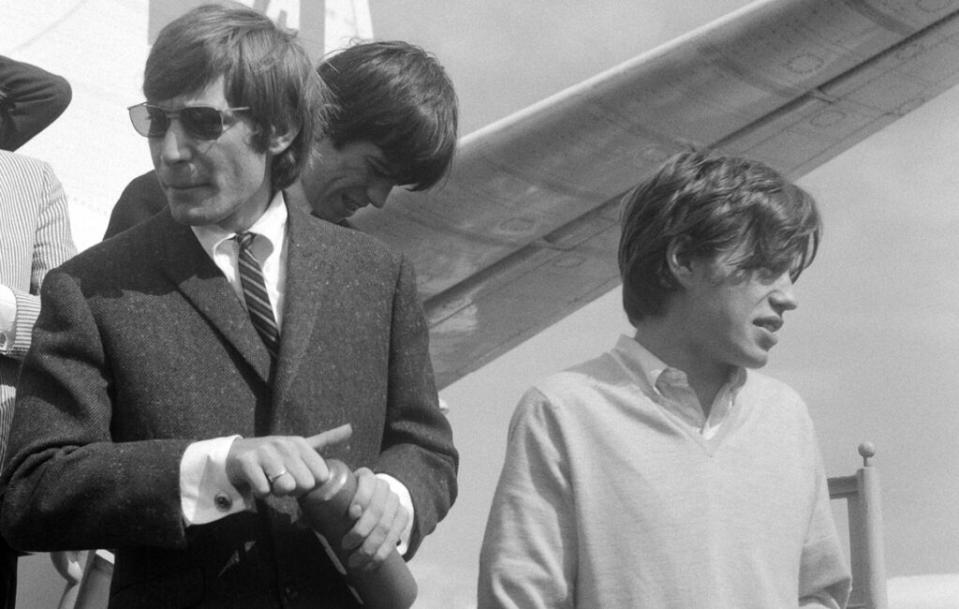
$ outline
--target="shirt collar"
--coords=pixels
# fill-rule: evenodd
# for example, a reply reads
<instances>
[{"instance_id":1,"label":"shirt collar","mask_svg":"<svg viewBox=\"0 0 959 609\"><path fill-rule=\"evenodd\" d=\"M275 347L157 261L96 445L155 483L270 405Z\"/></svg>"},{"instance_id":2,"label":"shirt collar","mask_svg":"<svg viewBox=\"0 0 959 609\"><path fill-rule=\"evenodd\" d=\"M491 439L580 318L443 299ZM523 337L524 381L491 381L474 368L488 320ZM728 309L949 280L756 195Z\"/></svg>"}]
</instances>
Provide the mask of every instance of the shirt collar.
<instances>
[{"instance_id":1,"label":"shirt collar","mask_svg":"<svg viewBox=\"0 0 959 609\"><path fill-rule=\"evenodd\" d=\"M746 381L746 371L742 368L736 368L718 392L710 406L708 418L689 382L686 374L681 370L670 367L633 338L623 335L613 350L621 360L621 364L637 378L637 382L642 385L651 399L708 438L713 437L729 415L739 390Z\"/></svg>"},{"instance_id":2,"label":"shirt collar","mask_svg":"<svg viewBox=\"0 0 959 609\"><path fill-rule=\"evenodd\" d=\"M646 387L651 391L658 394L657 383L660 377L665 371L670 370L672 375L677 377L681 376L685 381L685 372L669 366L646 348L633 337L626 335L621 335L614 349L628 369L638 374ZM744 384L746 377L746 370L738 366L731 374L723 388L734 393Z\"/></svg>"},{"instance_id":3,"label":"shirt collar","mask_svg":"<svg viewBox=\"0 0 959 609\"><path fill-rule=\"evenodd\" d=\"M643 384L652 392L657 393L656 384L659 377L668 367L664 362L638 342L635 338L625 335L621 335L614 350L622 359L627 369L638 375Z\"/></svg>"},{"instance_id":4,"label":"shirt collar","mask_svg":"<svg viewBox=\"0 0 959 609\"><path fill-rule=\"evenodd\" d=\"M264 212L248 230L264 237L271 244L273 251L283 242L288 216L287 209L282 191L277 191ZM216 225L191 226L191 228L203 248L211 258L215 257L217 247L225 241L232 238L236 233L232 231L228 231Z\"/></svg>"}]
</instances>

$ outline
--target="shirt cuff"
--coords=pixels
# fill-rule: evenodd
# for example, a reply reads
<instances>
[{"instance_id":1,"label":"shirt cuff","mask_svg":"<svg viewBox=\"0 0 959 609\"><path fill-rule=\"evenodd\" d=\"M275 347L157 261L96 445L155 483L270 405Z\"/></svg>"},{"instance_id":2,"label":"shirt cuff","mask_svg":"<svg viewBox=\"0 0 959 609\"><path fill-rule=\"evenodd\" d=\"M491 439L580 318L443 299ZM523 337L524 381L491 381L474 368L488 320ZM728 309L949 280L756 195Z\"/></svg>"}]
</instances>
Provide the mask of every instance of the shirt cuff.
<instances>
[{"instance_id":1,"label":"shirt cuff","mask_svg":"<svg viewBox=\"0 0 959 609\"><path fill-rule=\"evenodd\" d=\"M825 592L816 592L800 599L800 609L840 609L837 602L832 596Z\"/></svg>"},{"instance_id":2,"label":"shirt cuff","mask_svg":"<svg viewBox=\"0 0 959 609\"><path fill-rule=\"evenodd\" d=\"M15 341L16 319L17 307L16 298L12 290L8 287L4 285L0 285L0 354L7 354L12 348Z\"/></svg>"},{"instance_id":3,"label":"shirt cuff","mask_svg":"<svg viewBox=\"0 0 959 609\"><path fill-rule=\"evenodd\" d=\"M448 416L450 409L449 405L442 397L438 397L438 403L439 409L443 414Z\"/></svg>"},{"instance_id":4,"label":"shirt cuff","mask_svg":"<svg viewBox=\"0 0 959 609\"><path fill-rule=\"evenodd\" d=\"M406 510L410 517L404 530L401 532L397 550L401 556L406 554L409 547L409 543L415 514L411 497L409 491L405 485L395 478L385 473L379 473L375 475L386 482L398 497L400 506Z\"/></svg>"},{"instance_id":5,"label":"shirt cuff","mask_svg":"<svg viewBox=\"0 0 959 609\"><path fill-rule=\"evenodd\" d=\"M242 436L236 435L200 441L190 444L185 451L180 464L180 486L181 504L184 520L187 526L206 524L252 508L253 501L238 491L230 482L226 473L226 458L233 441Z\"/></svg>"}]
</instances>

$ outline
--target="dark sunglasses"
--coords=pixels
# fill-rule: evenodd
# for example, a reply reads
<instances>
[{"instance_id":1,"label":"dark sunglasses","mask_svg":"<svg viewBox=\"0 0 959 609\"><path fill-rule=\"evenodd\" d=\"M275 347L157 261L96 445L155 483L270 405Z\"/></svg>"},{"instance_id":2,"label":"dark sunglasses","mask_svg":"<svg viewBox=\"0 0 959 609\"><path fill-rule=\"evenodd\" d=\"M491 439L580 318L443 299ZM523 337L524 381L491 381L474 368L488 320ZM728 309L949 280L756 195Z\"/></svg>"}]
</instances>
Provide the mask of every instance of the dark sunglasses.
<instances>
[{"instance_id":1,"label":"dark sunglasses","mask_svg":"<svg viewBox=\"0 0 959 609\"><path fill-rule=\"evenodd\" d=\"M160 137L164 136L174 118L178 118L184 130L192 137L203 140L216 140L235 121L234 112L249 111L249 107L226 108L222 110L206 106L188 106L175 111L168 110L145 102L128 108L130 119L136 131L144 137Z\"/></svg>"}]
</instances>

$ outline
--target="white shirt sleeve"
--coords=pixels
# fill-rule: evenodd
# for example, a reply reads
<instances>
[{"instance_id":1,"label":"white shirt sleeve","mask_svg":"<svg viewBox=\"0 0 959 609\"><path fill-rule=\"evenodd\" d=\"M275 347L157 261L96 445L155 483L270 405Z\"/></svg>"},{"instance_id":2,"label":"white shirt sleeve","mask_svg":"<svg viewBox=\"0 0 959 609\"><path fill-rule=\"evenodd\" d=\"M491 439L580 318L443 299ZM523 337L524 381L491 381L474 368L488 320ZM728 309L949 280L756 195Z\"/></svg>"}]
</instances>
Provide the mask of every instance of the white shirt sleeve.
<instances>
[{"instance_id":1,"label":"white shirt sleeve","mask_svg":"<svg viewBox=\"0 0 959 609\"><path fill-rule=\"evenodd\" d=\"M12 347L15 340L17 304L15 295L11 289L4 285L0 285L0 354L6 354Z\"/></svg>"},{"instance_id":2,"label":"white shirt sleeve","mask_svg":"<svg viewBox=\"0 0 959 609\"><path fill-rule=\"evenodd\" d=\"M181 506L185 523L189 526L210 523L235 513L253 509L254 503L251 497L240 493L230 482L226 473L226 457L233 442L242 436L233 436L200 441L190 444L184 453L180 466L180 484Z\"/></svg>"},{"instance_id":3,"label":"white shirt sleeve","mask_svg":"<svg viewBox=\"0 0 959 609\"><path fill-rule=\"evenodd\" d=\"M828 594L824 593L815 593L811 595L800 599L800 609L840 609L840 608L836 600Z\"/></svg>"},{"instance_id":4,"label":"white shirt sleeve","mask_svg":"<svg viewBox=\"0 0 959 609\"><path fill-rule=\"evenodd\" d=\"M397 551L401 556L405 554L408 548L412 527L414 514L411 497L409 491L403 484L393 477L387 474L381 473L375 475L385 481L389 485L391 490L398 496L400 505L410 513L410 518L405 529L401 532L400 539L397 545ZM313 531L322 544L328 556L331 560L338 572L345 575L347 571L328 541L319 532ZM353 594L357 594L354 589Z\"/></svg>"},{"instance_id":5,"label":"white shirt sleeve","mask_svg":"<svg viewBox=\"0 0 959 609\"><path fill-rule=\"evenodd\" d=\"M405 528L401 533L397 549L400 555L404 555L408 550L411 533L414 520L414 510L410 493L406 486L398 480L387 474L381 473L375 475L387 482L393 492L398 496L399 500L400 506L406 510L410 517Z\"/></svg>"},{"instance_id":6,"label":"white shirt sleeve","mask_svg":"<svg viewBox=\"0 0 959 609\"><path fill-rule=\"evenodd\" d=\"M230 482L226 474L226 458L233 441L242 436L236 435L195 442L187 447L180 464L180 485L181 507L187 526L210 523L237 512L253 509L254 503L251 497L239 492ZM412 529L414 512L411 496L407 488L394 477L382 473L375 475L385 481L398 497L401 507L411 515L406 527L401 533L398 548L401 555L407 551Z\"/></svg>"}]
</instances>

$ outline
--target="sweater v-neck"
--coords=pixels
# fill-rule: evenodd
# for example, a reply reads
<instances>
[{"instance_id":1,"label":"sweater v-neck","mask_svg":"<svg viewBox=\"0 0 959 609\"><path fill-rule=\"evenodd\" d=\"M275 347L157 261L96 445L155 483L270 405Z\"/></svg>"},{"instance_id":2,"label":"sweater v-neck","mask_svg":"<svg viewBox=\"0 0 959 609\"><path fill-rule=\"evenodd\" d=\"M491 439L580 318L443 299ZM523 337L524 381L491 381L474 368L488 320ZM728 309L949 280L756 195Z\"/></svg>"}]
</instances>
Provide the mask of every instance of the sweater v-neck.
<instances>
[{"instance_id":1,"label":"sweater v-neck","mask_svg":"<svg viewBox=\"0 0 959 609\"><path fill-rule=\"evenodd\" d=\"M715 433L708 436L702 432L710 419L704 412L684 372L669 366L632 337L622 335L613 352L619 364L652 403L666 422L694 441L708 456L713 457L731 432L740 425L743 419L742 410L746 407L737 398L746 381L747 370L737 369L719 391L710 406L712 412L719 404L719 400L729 400ZM684 391L693 394L685 398L679 397ZM694 421L693 411L703 422ZM660 390L661 383L667 391ZM673 397L667 395L670 391L674 393ZM683 416L684 411L690 416Z\"/></svg>"}]
</instances>

